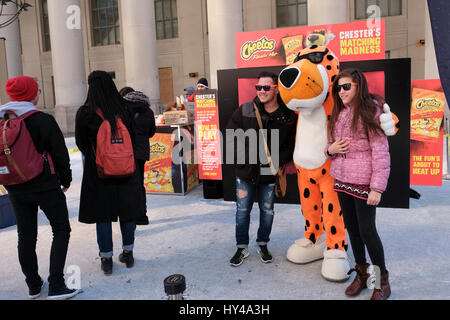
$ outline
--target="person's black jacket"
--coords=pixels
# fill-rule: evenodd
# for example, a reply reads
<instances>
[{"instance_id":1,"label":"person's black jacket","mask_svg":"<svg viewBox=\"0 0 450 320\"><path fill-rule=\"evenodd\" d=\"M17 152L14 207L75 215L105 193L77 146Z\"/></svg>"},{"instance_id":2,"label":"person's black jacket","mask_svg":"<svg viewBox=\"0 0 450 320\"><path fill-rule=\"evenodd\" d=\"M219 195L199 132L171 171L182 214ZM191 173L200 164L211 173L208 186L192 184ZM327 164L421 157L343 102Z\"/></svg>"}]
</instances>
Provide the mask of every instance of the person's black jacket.
<instances>
[{"instance_id":1,"label":"person's black jacket","mask_svg":"<svg viewBox=\"0 0 450 320\"><path fill-rule=\"evenodd\" d=\"M101 179L98 177L94 151L97 145L97 134L102 120L96 113L91 111L88 107L83 106L77 111L75 128L76 144L85 157L84 168L80 197L79 216L79 222L90 224L102 222L115 222L119 219L124 222L135 221L139 219L145 211L143 207L144 202L141 191L142 185L137 164L135 172L132 176L126 178L116 179ZM124 123L128 130L134 145L134 132L132 122L124 119ZM132 119L130 113L128 118Z\"/></svg>"},{"instance_id":2,"label":"person's black jacket","mask_svg":"<svg viewBox=\"0 0 450 320\"><path fill-rule=\"evenodd\" d=\"M279 129L279 141L280 145L279 156L279 168L292 161L295 146L296 128L298 116L287 107L278 95L278 100L279 108L274 112L270 114L266 112L264 106L257 96L253 101L244 104L234 112L227 126L227 129L242 129L244 132L250 129L256 130L256 133L260 129L254 108L254 103L256 103L262 118L263 128L267 130L267 142L272 158L271 143L271 129ZM237 164L237 157L236 152L237 148L238 138L234 139L235 166L236 176L247 182L254 184L271 184L275 182L275 177L270 175L261 175L261 167L269 167L269 165L261 165L267 162L264 149L260 151L256 149L257 155L257 164L249 164L249 148L258 148L259 145L264 146L263 142L259 143L259 135L257 135L258 143L255 145L249 145L249 139L245 138L245 164ZM233 152L229 148L233 141L227 138L227 152ZM264 155L263 162L260 158L260 155Z\"/></svg>"},{"instance_id":3,"label":"person's black jacket","mask_svg":"<svg viewBox=\"0 0 450 320\"><path fill-rule=\"evenodd\" d=\"M39 176L25 183L17 185L5 187L10 194L18 194L42 192L51 190L62 187L69 188L72 181L72 173L70 167L70 159L63 135L54 117L42 112L37 112L24 120L27 128L33 141L37 151L42 154L47 151L51 156L55 171L52 175L48 161L44 161L44 170Z\"/></svg>"},{"instance_id":4,"label":"person's black jacket","mask_svg":"<svg viewBox=\"0 0 450 320\"><path fill-rule=\"evenodd\" d=\"M133 116L134 120L135 139L134 148L135 158L139 160L143 160L148 161L150 158L150 148L149 139L154 136L156 130L154 114L152 110L145 104L141 102L132 102L126 101L127 105L129 109Z\"/></svg>"}]
</instances>

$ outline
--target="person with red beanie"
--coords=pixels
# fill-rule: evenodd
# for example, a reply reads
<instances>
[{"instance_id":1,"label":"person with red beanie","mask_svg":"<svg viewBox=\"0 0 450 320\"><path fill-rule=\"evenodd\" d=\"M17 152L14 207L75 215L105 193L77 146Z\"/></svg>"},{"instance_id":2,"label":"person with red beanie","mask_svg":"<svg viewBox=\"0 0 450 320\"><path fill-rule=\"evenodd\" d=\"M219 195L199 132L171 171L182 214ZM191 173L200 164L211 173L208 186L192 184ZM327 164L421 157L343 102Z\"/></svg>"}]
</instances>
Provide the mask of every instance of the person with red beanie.
<instances>
[{"instance_id":1,"label":"person with red beanie","mask_svg":"<svg viewBox=\"0 0 450 320\"><path fill-rule=\"evenodd\" d=\"M37 107L40 91L38 83L31 77L24 76L9 79L6 84L6 92L12 101L0 107L0 121L6 118L13 112L17 117L21 117L30 135L37 152L44 157L44 164L41 173L36 177L21 184L5 185L9 195L17 220L19 261L29 289L29 299L35 299L39 297L44 283L38 273L38 263L35 251L36 247L38 226L37 221L39 206L50 222L53 233L53 239L50 257L50 268L48 298L56 300L70 298L78 294L78 290L68 289L64 280L64 268L71 231L65 194L70 186L72 179L69 154L65 144L64 137L55 119L50 115L38 111Z\"/></svg>"}]
</instances>

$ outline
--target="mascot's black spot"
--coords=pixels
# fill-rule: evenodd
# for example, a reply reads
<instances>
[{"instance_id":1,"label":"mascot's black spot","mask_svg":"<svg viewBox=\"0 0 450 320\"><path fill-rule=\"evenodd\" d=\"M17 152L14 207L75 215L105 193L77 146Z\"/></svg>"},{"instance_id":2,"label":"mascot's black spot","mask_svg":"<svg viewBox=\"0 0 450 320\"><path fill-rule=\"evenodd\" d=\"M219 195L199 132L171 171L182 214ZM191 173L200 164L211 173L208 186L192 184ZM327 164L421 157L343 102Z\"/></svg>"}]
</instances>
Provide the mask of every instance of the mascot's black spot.
<instances>
[{"instance_id":1,"label":"mascot's black spot","mask_svg":"<svg viewBox=\"0 0 450 320\"><path fill-rule=\"evenodd\" d=\"M325 170L327 169L323 169L322 172L323 175L325 175L327 171Z\"/></svg>"},{"instance_id":2,"label":"mascot's black spot","mask_svg":"<svg viewBox=\"0 0 450 320\"><path fill-rule=\"evenodd\" d=\"M344 245L345 252L346 251L348 251L348 245Z\"/></svg>"},{"instance_id":3,"label":"mascot's black spot","mask_svg":"<svg viewBox=\"0 0 450 320\"><path fill-rule=\"evenodd\" d=\"M400 128L400 122L399 122L394 126L398 129Z\"/></svg>"},{"instance_id":4,"label":"mascot's black spot","mask_svg":"<svg viewBox=\"0 0 450 320\"><path fill-rule=\"evenodd\" d=\"M304 191L304 196L306 199L310 197L310 191L307 187Z\"/></svg>"},{"instance_id":5,"label":"mascot's black spot","mask_svg":"<svg viewBox=\"0 0 450 320\"><path fill-rule=\"evenodd\" d=\"M338 232L337 231L335 226L332 226L331 229L330 228L332 234L334 235Z\"/></svg>"},{"instance_id":6,"label":"mascot's black spot","mask_svg":"<svg viewBox=\"0 0 450 320\"><path fill-rule=\"evenodd\" d=\"M330 62L331 61L335 58L331 55L328 55L327 58Z\"/></svg>"},{"instance_id":7,"label":"mascot's black spot","mask_svg":"<svg viewBox=\"0 0 450 320\"><path fill-rule=\"evenodd\" d=\"M318 230L319 232L320 228L319 224L316 224L316 230Z\"/></svg>"},{"instance_id":8,"label":"mascot's black spot","mask_svg":"<svg viewBox=\"0 0 450 320\"><path fill-rule=\"evenodd\" d=\"M323 192L321 192L321 197L323 200L324 195L323 197ZM323 203L322 205L322 210L323 208Z\"/></svg>"},{"instance_id":9,"label":"mascot's black spot","mask_svg":"<svg viewBox=\"0 0 450 320\"><path fill-rule=\"evenodd\" d=\"M316 184L316 181L315 180L311 178L310 181L312 184Z\"/></svg>"},{"instance_id":10,"label":"mascot's black spot","mask_svg":"<svg viewBox=\"0 0 450 320\"><path fill-rule=\"evenodd\" d=\"M316 211L318 210L318 206L316 204L314 207L315 212Z\"/></svg>"},{"instance_id":11,"label":"mascot's black spot","mask_svg":"<svg viewBox=\"0 0 450 320\"><path fill-rule=\"evenodd\" d=\"M323 224L323 217L321 217L321 221Z\"/></svg>"},{"instance_id":12,"label":"mascot's black spot","mask_svg":"<svg viewBox=\"0 0 450 320\"><path fill-rule=\"evenodd\" d=\"M333 211L333 205L331 204L329 204L328 209L331 214Z\"/></svg>"},{"instance_id":13,"label":"mascot's black spot","mask_svg":"<svg viewBox=\"0 0 450 320\"><path fill-rule=\"evenodd\" d=\"M306 220L306 226L309 227L310 227L310 223L309 220Z\"/></svg>"},{"instance_id":14,"label":"mascot's black spot","mask_svg":"<svg viewBox=\"0 0 450 320\"><path fill-rule=\"evenodd\" d=\"M328 117L328 121L330 121L331 120L331 116L329 115Z\"/></svg>"},{"instance_id":15,"label":"mascot's black spot","mask_svg":"<svg viewBox=\"0 0 450 320\"><path fill-rule=\"evenodd\" d=\"M329 98L330 92L328 92L326 97L325 101Z\"/></svg>"},{"instance_id":16,"label":"mascot's black spot","mask_svg":"<svg viewBox=\"0 0 450 320\"><path fill-rule=\"evenodd\" d=\"M311 234L309 238L309 240L313 242L314 244L316 241L316 239L315 234Z\"/></svg>"},{"instance_id":17,"label":"mascot's black spot","mask_svg":"<svg viewBox=\"0 0 450 320\"><path fill-rule=\"evenodd\" d=\"M331 70L332 68L329 64L327 67L328 70Z\"/></svg>"},{"instance_id":18,"label":"mascot's black spot","mask_svg":"<svg viewBox=\"0 0 450 320\"><path fill-rule=\"evenodd\" d=\"M342 216L342 209L339 213L339 216Z\"/></svg>"},{"instance_id":19,"label":"mascot's black spot","mask_svg":"<svg viewBox=\"0 0 450 320\"><path fill-rule=\"evenodd\" d=\"M337 244L335 244L335 249L338 249L339 247L339 245Z\"/></svg>"},{"instance_id":20,"label":"mascot's black spot","mask_svg":"<svg viewBox=\"0 0 450 320\"><path fill-rule=\"evenodd\" d=\"M315 49L319 46L317 45L313 45L309 48L311 49Z\"/></svg>"},{"instance_id":21,"label":"mascot's black spot","mask_svg":"<svg viewBox=\"0 0 450 320\"><path fill-rule=\"evenodd\" d=\"M338 64L336 67L339 71L340 68Z\"/></svg>"},{"instance_id":22,"label":"mascot's black spot","mask_svg":"<svg viewBox=\"0 0 450 320\"><path fill-rule=\"evenodd\" d=\"M307 231L307 227L305 225L305 231Z\"/></svg>"},{"instance_id":23,"label":"mascot's black spot","mask_svg":"<svg viewBox=\"0 0 450 320\"><path fill-rule=\"evenodd\" d=\"M345 244L345 240L343 240L342 243L342 247L346 248L345 247L346 245Z\"/></svg>"},{"instance_id":24,"label":"mascot's black spot","mask_svg":"<svg viewBox=\"0 0 450 320\"><path fill-rule=\"evenodd\" d=\"M336 75L334 75L331 79L333 83L335 81L336 77Z\"/></svg>"}]
</instances>

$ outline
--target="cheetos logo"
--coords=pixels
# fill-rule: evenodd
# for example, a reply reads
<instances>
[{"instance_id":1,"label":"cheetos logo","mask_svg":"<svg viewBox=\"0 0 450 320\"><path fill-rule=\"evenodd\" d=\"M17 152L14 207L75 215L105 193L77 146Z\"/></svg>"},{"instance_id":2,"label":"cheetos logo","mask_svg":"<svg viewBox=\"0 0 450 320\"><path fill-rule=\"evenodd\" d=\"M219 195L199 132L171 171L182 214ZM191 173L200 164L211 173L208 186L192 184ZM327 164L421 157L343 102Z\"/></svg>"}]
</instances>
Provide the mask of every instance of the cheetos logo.
<instances>
[{"instance_id":1,"label":"cheetos logo","mask_svg":"<svg viewBox=\"0 0 450 320\"><path fill-rule=\"evenodd\" d=\"M442 102L434 98L430 99L428 98L422 98L424 99L419 99L416 104L416 108L418 109L429 108L440 108L442 104Z\"/></svg>"},{"instance_id":2,"label":"cheetos logo","mask_svg":"<svg viewBox=\"0 0 450 320\"><path fill-rule=\"evenodd\" d=\"M153 153L159 153L161 154L165 153L166 149L166 147L161 145L158 143L151 145L150 148L150 152Z\"/></svg>"},{"instance_id":3,"label":"cheetos logo","mask_svg":"<svg viewBox=\"0 0 450 320\"><path fill-rule=\"evenodd\" d=\"M265 51L275 51L276 41L272 39L270 40L267 39L265 35L263 37L256 41L249 41L245 43L244 44L241 48L241 55L242 59L247 60L249 60L255 53Z\"/></svg>"}]
</instances>

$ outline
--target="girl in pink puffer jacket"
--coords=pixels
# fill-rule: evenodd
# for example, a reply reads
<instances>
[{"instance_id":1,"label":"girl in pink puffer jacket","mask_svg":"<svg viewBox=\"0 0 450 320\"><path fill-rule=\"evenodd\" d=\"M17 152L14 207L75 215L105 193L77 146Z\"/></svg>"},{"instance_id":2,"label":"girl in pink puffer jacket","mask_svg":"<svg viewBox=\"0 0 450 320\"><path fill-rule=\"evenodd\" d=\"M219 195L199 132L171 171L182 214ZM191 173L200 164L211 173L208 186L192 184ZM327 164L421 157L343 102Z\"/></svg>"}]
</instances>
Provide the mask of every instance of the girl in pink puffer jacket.
<instances>
[{"instance_id":1,"label":"girl in pink puffer jacket","mask_svg":"<svg viewBox=\"0 0 450 320\"><path fill-rule=\"evenodd\" d=\"M381 202L381 197L387 186L390 172L390 158L388 141L382 130L378 121L383 105L381 98L370 94L365 76L358 70L354 69L346 69L339 74L333 83L333 98L335 104L329 127L329 143L325 151L327 157L332 158L331 174L335 179L335 190L337 191L345 223L350 239L356 263L356 268L350 271L357 271L356 278L346 291L347 296L355 297L366 287L366 283L369 276L367 272L368 265L365 254L365 247L367 247L372 263L380 269L381 277L381 288L376 288L372 296L372 300L384 300L390 296L390 288L385 263L383 246L377 232L375 223L376 207Z\"/></svg>"}]
</instances>

